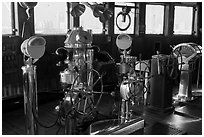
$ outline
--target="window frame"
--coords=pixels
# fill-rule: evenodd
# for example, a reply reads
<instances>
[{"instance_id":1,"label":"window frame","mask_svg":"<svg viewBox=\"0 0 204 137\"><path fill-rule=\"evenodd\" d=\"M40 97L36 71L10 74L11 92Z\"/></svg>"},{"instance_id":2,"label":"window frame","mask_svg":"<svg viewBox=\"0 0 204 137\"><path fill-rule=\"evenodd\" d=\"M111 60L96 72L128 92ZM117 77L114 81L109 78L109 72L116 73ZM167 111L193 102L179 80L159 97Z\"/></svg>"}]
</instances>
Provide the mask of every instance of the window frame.
<instances>
[{"instance_id":1,"label":"window frame","mask_svg":"<svg viewBox=\"0 0 204 137\"><path fill-rule=\"evenodd\" d=\"M70 3L68 2L64 2L62 3L66 3L66 18L67 16L66 21L67 21L66 24L66 30L68 30L64 33L56 33L58 34L54 33L47 34L45 33L36 33L35 22L35 18L36 20L35 16L35 12L36 8L34 8L33 15L34 21L33 19L34 29L33 27L34 31L33 29L35 35L44 36L63 36L67 34L67 31L72 27L70 26L74 24L70 22L74 21L73 20L71 17L70 10Z\"/></svg>"},{"instance_id":2,"label":"window frame","mask_svg":"<svg viewBox=\"0 0 204 137\"><path fill-rule=\"evenodd\" d=\"M105 30L105 24L107 23L102 23L101 21L102 27L102 29L100 33L94 33L92 30L92 35L99 35L107 33L105 32L106 28ZM79 20L79 26L81 26L81 21L82 19L80 15ZM105 3L104 2L102 3L105 8ZM85 4L86 8L88 8L90 7L87 7ZM98 20L100 23L99 19ZM91 14L92 14L92 13L91 12ZM82 27L83 27L83 26L82 25ZM86 29L86 28L85 27L85 29Z\"/></svg>"},{"instance_id":3,"label":"window frame","mask_svg":"<svg viewBox=\"0 0 204 137\"><path fill-rule=\"evenodd\" d=\"M136 35L137 31L140 31L135 29L139 27L136 27L137 23L135 22L137 22L136 15L137 17L137 12L139 8L140 7L136 7L138 6L136 2L125 2L128 3L133 3L134 5L135 6L131 6L125 5L127 6L123 5L116 5L115 1L114 3L114 4L113 8L114 6L113 10L115 11L115 7L123 8L124 7L130 7L132 9L133 7L135 11L134 12L134 25L133 23L134 27L133 25L134 28L133 33L129 34L131 33L127 33L130 35ZM115 33L115 27L116 27L113 22L113 34L115 35L119 35ZM114 11L113 21L115 21L115 13Z\"/></svg>"},{"instance_id":4,"label":"window frame","mask_svg":"<svg viewBox=\"0 0 204 137\"><path fill-rule=\"evenodd\" d=\"M11 12L11 19L10 17L11 21L11 31L10 29L11 33L7 34L3 34L2 32L2 36L16 36L17 34L16 21L17 23L16 14L17 14L15 10L15 3L14 2L10 2L11 6L10 4Z\"/></svg>"},{"instance_id":5,"label":"window frame","mask_svg":"<svg viewBox=\"0 0 204 137\"><path fill-rule=\"evenodd\" d=\"M153 36L157 35L160 36L164 36L165 35L166 27L169 25L165 24L166 20L165 20L167 15L166 14L166 8L167 4L163 3L146 3L145 6L145 11L144 16L145 20L144 24L145 22L145 31L144 29L145 33L144 31L145 35ZM161 34L152 34L148 33L147 35L146 30L146 9L147 5L155 5L164 6L164 9L163 14L164 12L163 21L163 30Z\"/></svg>"},{"instance_id":6,"label":"window frame","mask_svg":"<svg viewBox=\"0 0 204 137\"><path fill-rule=\"evenodd\" d=\"M195 21L196 23L195 18L195 11L196 7L194 6L187 5L183 4L174 4L173 7L174 11L173 9L173 16L174 14L173 19L173 25L172 23L173 33L172 31L173 34L171 35L178 36L192 36L196 33L195 30ZM175 18L175 8L176 6L183 7L192 7L192 20L191 33L189 34L174 34L174 30Z\"/></svg>"},{"instance_id":7,"label":"window frame","mask_svg":"<svg viewBox=\"0 0 204 137\"><path fill-rule=\"evenodd\" d=\"M146 32L143 34L148 35L157 35L174 36L183 35L192 36L197 36L198 31L197 28L199 26L196 26L197 22L196 18L198 18L197 15L197 5L191 5L179 3L164 2L146 2L145 4L144 2L145 8L147 4L154 5L163 5L164 7L164 15L163 34L146 34ZM192 24L192 30L191 34L174 34L174 11L175 13L174 8L176 6L182 6L189 7L193 7ZM11 18L12 24L11 22L12 28L11 34L1 34L4 36L19 36L21 33L21 21L19 21L19 6L18 2L11 2ZM71 29L73 26L73 17L69 14L70 12L70 4L69 2L65 2L67 3L67 29ZM136 33L141 29L141 25L140 23L138 27L137 25L136 27L138 18L135 18L134 21L134 31L133 35L137 35L139 36L142 35L140 32ZM146 14L142 15L141 15L140 6L140 2L133 2L131 2L135 4L135 6L130 6L131 8L135 8L135 14L138 9L137 4L139 3L139 19L142 16L146 17ZM110 32L114 35L114 25L108 26L111 30ZM104 30L103 29L102 34L107 34L107 32L103 31L106 29L107 25L106 22L103 26ZM120 5L115 5L114 1L113 4L113 14L114 12L115 7L123 7ZM41 35L59 35L57 34L38 34ZM167 11L165 9L168 5L171 10L167 9ZM92 34L95 35L102 35L100 34ZM166 11L167 12L169 13L167 15ZM139 30L136 30L138 28Z\"/></svg>"}]
</instances>

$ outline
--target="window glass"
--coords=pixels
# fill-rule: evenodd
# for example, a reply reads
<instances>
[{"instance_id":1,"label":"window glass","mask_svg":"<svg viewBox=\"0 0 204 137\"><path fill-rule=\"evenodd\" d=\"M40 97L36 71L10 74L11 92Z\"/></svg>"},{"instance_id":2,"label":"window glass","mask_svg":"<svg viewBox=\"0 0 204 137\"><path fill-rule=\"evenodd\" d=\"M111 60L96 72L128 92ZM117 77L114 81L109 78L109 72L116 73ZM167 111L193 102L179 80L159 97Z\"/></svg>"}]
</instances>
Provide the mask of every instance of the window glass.
<instances>
[{"instance_id":1,"label":"window glass","mask_svg":"<svg viewBox=\"0 0 204 137\"><path fill-rule=\"evenodd\" d=\"M129 2L115 2L115 5L124 6L133 6L134 8L135 4L132 2L133 3Z\"/></svg>"},{"instance_id":2,"label":"window glass","mask_svg":"<svg viewBox=\"0 0 204 137\"><path fill-rule=\"evenodd\" d=\"M146 5L146 21L145 19L146 23L146 34L163 34L163 30L164 16L164 6L162 5Z\"/></svg>"},{"instance_id":3,"label":"window glass","mask_svg":"<svg viewBox=\"0 0 204 137\"><path fill-rule=\"evenodd\" d=\"M135 9L133 8L131 8L131 10L128 15L124 16L126 17L122 16L121 11L122 13L122 7L115 7L115 14L114 21L115 19L114 24L114 34L122 34L120 33L134 34L134 27ZM126 28L127 28L126 30L122 30ZM119 28L117 26L118 23ZM122 29L119 29L120 27ZM129 24L129 28L128 26Z\"/></svg>"},{"instance_id":4,"label":"window glass","mask_svg":"<svg viewBox=\"0 0 204 137\"><path fill-rule=\"evenodd\" d=\"M86 10L85 11L80 17L80 26L81 26L85 29L91 29L93 34L101 34L103 31L103 25L99 20L99 18L94 17L92 9L86 6Z\"/></svg>"},{"instance_id":5,"label":"window glass","mask_svg":"<svg viewBox=\"0 0 204 137\"><path fill-rule=\"evenodd\" d=\"M193 18L192 20L193 16L193 7L176 6L175 6L174 22L174 34L192 34L192 24Z\"/></svg>"},{"instance_id":6,"label":"window glass","mask_svg":"<svg viewBox=\"0 0 204 137\"><path fill-rule=\"evenodd\" d=\"M38 3L34 10L35 29L35 33L38 34L65 34L67 31L67 9L66 2L38 2Z\"/></svg>"},{"instance_id":7,"label":"window glass","mask_svg":"<svg viewBox=\"0 0 204 137\"><path fill-rule=\"evenodd\" d=\"M2 2L2 34L12 34L12 29L11 18L12 20L11 15L11 2Z\"/></svg>"}]
</instances>

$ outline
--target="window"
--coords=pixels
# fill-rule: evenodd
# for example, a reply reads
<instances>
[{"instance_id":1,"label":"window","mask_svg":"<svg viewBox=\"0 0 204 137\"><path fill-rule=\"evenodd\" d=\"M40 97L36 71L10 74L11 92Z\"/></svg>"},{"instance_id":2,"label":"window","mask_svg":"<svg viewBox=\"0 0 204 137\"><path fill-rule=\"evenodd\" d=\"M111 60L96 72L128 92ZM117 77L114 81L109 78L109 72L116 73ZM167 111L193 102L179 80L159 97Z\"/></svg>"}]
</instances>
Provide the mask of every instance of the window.
<instances>
[{"instance_id":1,"label":"window","mask_svg":"<svg viewBox=\"0 0 204 137\"><path fill-rule=\"evenodd\" d=\"M129 6L134 7L136 5L134 3L128 2L115 2L115 5L122 6Z\"/></svg>"},{"instance_id":2,"label":"window","mask_svg":"<svg viewBox=\"0 0 204 137\"><path fill-rule=\"evenodd\" d=\"M85 29L91 29L93 34L101 34L103 31L103 25L99 20L99 18L94 17L92 9L86 6L86 10L85 11L80 17L80 26L81 26Z\"/></svg>"},{"instance_id":3,"label":"window","mask_svg":"<svg viewBox=\"0 0 204 137\"><path fill-rule=\"evenodd\" d=\"M12 24L11 9L11 2L2 2L2 34L12 34Z\"/></svg>"},{"instance_id":4,"label":"window","mask_svg":"<svg viewBox=\"0 0 204 137\"><path fill-rule=\"evenodd\" d=\"M38 3L34 10L35 29L35 33L38 34L66 34L67 32L67 9L66 2L38 2Z\"/></svg>"},{"instance_id":5,"label":"window","mask_svg":"<svg viewBox=\"0 0 204 137\"><path fill-rule=\"evenodd\" d=\"M193 7L177 6L175 6L174 23L174 34L192 34L192 30L193 16Z\"/></svg>"},{"instance_id":6,"label":"window","mask_svg":"<svg viewBox=\"0 0 204 137\"><path fill-rule=\"evenodd\" d=\"M146 21L145 19L146 23L146 34L163 34L163 30L164 18L164 6L162 5L146 5Z\"/></svg>"},{"instance_id":7,"label":"window","mask_svg":"<svg viewBox=\"0 0 204 137\"><path fill-rule=\"evenodd\" d=\"M115 11L114 24L114 34L122 34L120 33L134 34L135 15L135 5L134 3L116 2L115 5L115 9L114 13ZM124 8L129 8L130 11L124 16L122 13L122 12Z\"/></svg>"}]
</instances>

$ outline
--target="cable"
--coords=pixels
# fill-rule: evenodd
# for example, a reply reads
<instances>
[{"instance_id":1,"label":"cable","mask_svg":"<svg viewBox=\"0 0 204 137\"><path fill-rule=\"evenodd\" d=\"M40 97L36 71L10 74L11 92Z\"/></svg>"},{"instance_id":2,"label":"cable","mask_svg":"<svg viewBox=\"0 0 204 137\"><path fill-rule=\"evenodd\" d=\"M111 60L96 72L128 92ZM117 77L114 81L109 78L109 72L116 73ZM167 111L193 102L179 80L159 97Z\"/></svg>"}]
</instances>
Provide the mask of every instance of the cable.
<instances>
[{"instance_id":1,"label":"cable","mask_svg":"<svg viewBox=\"0 0 204 137\"><path fill-rule=\"evenodd\" d=\"M34 112L34 108L32 106L32 113L34 117L34 118L39 125L45 128L50 128L56 125L60 117L60 109L57 116L57 118L54 123L48 126L46 126L40 122ZM59 107L61 110L61 104L60 102L60 107Z\"/></svg>"},{"instance_id":2,"label":"cable","mask_svg":"<svg viewBox=\"0 0 204 137\"><path fill-rule=\"evenodd\" d=\"M150 77L151 76L146 77L144 76L143 78L143 76L147 71L148 69L150 72L150 68L148 64L149 63L147 63L144 61L140 61L136 63L135 66L140 63L140 68L139 73L140 75L139 76L141 79L141 75L143 79L149 79ZM142 63L146 66L144 70L143 69L143 74L141 71L141 67ZM136 71L136 70L135 69L135 71Z\"/></svg>"},{"instance_id":3,"label":"cable","mask_svg":"<svg viewBox=\"0 0 204 137\"><path fill-rule=\"evenodd\" d=\"M177 72L173 78L173 73L178 71L174 71L176 70L175 65L176 63L174 62L176 62L174 58L172 58L172 55L170 55L167 60L166 68L167 70L167 76L172 79L176 79L178 75ZM172 62L170 65L171 60Z\"/></svg>"},{"instance_id":4,"label":"cable","mask_svg":"<svg viewBox=\"0 0 204 137\"><path fill-rule=\"evenodd\" d=\"M179 74L177 72L176 75L174 77L172 76L174 71L176 70L175 66L180 65L179 71L180 70L182 69L183 60L182 55L180 51L181 50L177 50L178 53L177 54L175 53L174 52L176 51L173 50L170 56L167 61L166 68L167 66L167 74L169 77L170 78L174 80L175 78L176 80ZM182 63L177 63L172 57L171 59L172 56L175 57L175 54L177 55L177 57L176 55L177 61L179 56L181 60L179 61ZM170 65L170 59L174 60L173 61L172 65L171 63ZM172 68L170 72L169 67L173 67Z\"/></svg>"}]
</instances>

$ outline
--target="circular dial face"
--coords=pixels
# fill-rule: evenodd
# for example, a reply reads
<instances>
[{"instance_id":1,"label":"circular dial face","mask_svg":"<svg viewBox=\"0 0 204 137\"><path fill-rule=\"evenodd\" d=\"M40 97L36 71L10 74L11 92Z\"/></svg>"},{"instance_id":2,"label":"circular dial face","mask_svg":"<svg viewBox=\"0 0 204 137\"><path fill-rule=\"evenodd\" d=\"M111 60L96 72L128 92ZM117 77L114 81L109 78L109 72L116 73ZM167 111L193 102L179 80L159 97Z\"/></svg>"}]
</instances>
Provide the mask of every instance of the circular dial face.
<instances>
[{"instance_id":1,"label":"circular dial face","mask_svg":"<svg viewBox=\"0 0 204 137\"><path fill-rule=\"evenodd\" d=\"M123 49L123 50L127 49L131 46L132 42L132 39L129 35L125 34L121 34L117 36L116 40L116 44L119 49Z\"/></svg>"},{"instance_id":2,"label":"circular dial face","mask_svg":"<svg viewBox=\"0 0 204 137\"><path fill-rule=\"evenodd\" d=\"M186 56L187 57L188 57L195 53L193 49L188 47L189 46L182 46L180 51L182 55Z\"/></svg>"},{"instance_id":3,"label":"circular dial face","mask_svg":"<svg viewBox=\"0 0 204 137\"><path fill-rule=\"evenodd\" d=\"M21 45L21 49L22 53L29 57L33 58L34 59L38 59L42 57L44 55L46 42L44 38L43 37L33 36L31 37L30 38L25 40Z\"/></svg>"},{"instance_id":4,"label":"circular dial face","mask_svg":"<svg viewBox=\"0 0 204 137\"><path fill-rule=\"evenodd\" d=\"M187 44L180 44L175 47L174 48L174 53L177 55L181 54L181 55L186 57L187 58L196 53L196 52L195 48L190 45L186 43Z\"/></svg>"}]
</instances>

